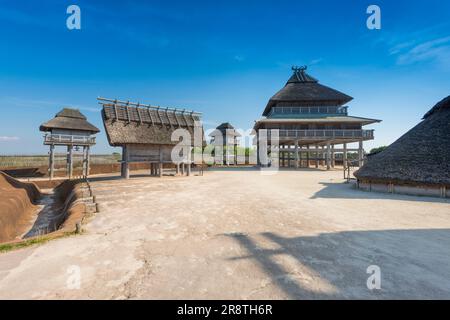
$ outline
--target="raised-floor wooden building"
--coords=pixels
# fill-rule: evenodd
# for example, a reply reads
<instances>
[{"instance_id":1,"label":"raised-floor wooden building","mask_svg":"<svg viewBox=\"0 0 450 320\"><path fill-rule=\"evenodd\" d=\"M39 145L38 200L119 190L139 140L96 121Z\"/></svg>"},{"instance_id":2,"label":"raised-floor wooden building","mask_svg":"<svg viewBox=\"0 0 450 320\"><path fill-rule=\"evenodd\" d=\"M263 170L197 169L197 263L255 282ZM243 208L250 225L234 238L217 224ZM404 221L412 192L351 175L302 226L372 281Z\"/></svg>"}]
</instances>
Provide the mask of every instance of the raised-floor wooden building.
<instances>
[{"instance_id":1,"label":"raised-floor wooden building","mask_svg":"<svg viewBox=\"0 0 450 320\"><path fill-rule=\"evenodd\" d=\"M99 103L103 105L102 114L103 121L109 144L115 147L122 147L122 165L121 173L123 178L130 178L130 162L150 163L151 175L163 176L164 164L175 164L177 173L190 175L193 161L191 153L193 147L202 147L204 142L203 131L201 120L201 113L181 109L160 107L126 101L121 101L114 99L98 98ZM179 141L172 141L172 133L179 128L184 129L189 133L190 139L186 142L186 152L179 161L172 158L172 150Z\"/></svg>"},{"instance_id":2,"label":"raised-floor wooden building","mask_svg":"<svg viewBox=\"0 0 450 320\"><path fill-rule=\"evenodd\" d=\"M221 124L212 132L208 135L211 137L211 143L215 148L215 164L236 165L237 163L237 150L239 142L240 133L228 122Z\"/></svg>"},{"instance_id":3,"label":"raised-floor wooden building","mask_svg":"<svg viewBox=\"0 0 450 320\"><path fill-rule=\"evenodd\" d=\"M258 147L261 147L260 130L267 129L268 145L271 145L271 129L278 129L279 143L279 166L284 167L309 167L312 161L316 167L322 164L328 169L335 166L336 153L343 153L344 166L347 159L347 152L357 150L360 166L364 156L363 141L374 139L373 130L364 130L363 126L379 122L380 120L352 116L348 115L348 108L345 104L350 102L353 98L332 88L319 84L318 80L306 73L306 67L292 67L293 73L284 87L269 100L263 113L263 118L255 122L254 128L258 137ZM347 145L355 142L359 143L358 149L349 149ZM258 164L265 165L261 160L258 153ZM337 145L343 145L338 150Z\"/></svg>"},{"instance_id":4,"label":"raised-floor wooden building","mask_svg":"<svg viewBox=\"0 0 450 320\"><path fill-rule=\"evenodd\" d=\"M68 108L64 108L56 114L54 118L44 123L40 127L40 131L47 132L44 136L44 145L50 146L49 159L49 177L53 180L55 168L55 148L59 146L67 147L67 154L66 158L67 164L67 174L70 179L73 175L73 153L74 149L83 148L83 167L82 171L84 176L89 176L90 158L90 147L95 145L95 135L100 130L86 120L88 119L77 109Z\"/></svg>"}]
</instances>

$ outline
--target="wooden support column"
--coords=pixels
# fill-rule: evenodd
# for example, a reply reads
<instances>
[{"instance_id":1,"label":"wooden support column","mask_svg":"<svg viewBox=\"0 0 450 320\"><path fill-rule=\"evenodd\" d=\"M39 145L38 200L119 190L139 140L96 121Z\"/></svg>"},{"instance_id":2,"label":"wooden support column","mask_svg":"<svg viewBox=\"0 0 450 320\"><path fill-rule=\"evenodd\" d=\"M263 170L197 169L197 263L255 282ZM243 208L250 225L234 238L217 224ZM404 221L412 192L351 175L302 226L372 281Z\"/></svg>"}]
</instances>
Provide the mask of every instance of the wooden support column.
<instances>
[{"instance_id":1,"label":"wooden support column","mask_svg":"<svg viewBox=\"0 0 450 320\"><path fill-rule=\"evenodd\" d=\"M159 172L158 172L160 179L163 175L163 151L161 145L159 148Z\"/></svg>"},{"instance_id":2,"label":"wooden support column","mask_svg":"<svg viewBox=\"0 0 450 320\"><path fill-rule=\"evenodd\" d=\"M288 145L288 150L287 154L288 158L288 166L290 169L291 165L291 145Z\"/></svg>"},{"instance_id":3,"label":"wooden support column","mask_svg":"<svg viewBox=\"0 0 450 320\"><path fill-rule=\"evenodd\" d=\"M332 144L331 149L331 167L334 168L335 166L335 146L336 145Z\"/></svg>"},{"instance_id":4,"label":"wooden support column","mask_svg":"<svg viewBox=\"0 0 450 320\"><path fill-rule=\"evenodd\" d=\"M181 175L184 175L185 173L185 163L184 162L180 164L181 166Z\"/></svg>"},{"instance_id":5,"label":"wooden support column","mask_svg":"<svg viewBox=\"0 0 450 320\"><path fill-rule=\"evenodd\" d=\"M360 141L359 142L358 159L359 163L359 167L362 167L363 163L363 156L364 158L363 151L363 142L362 140Z\"/></svg>"},{"instance_id":6,"label":"wooden support column","mask_svg":"<svg viewBox=\"0 0 450 320\"><path fill-rule=\"evenodd\" d=\"M90 146L87 146L86 151L86 177L88 177L90 173Z\"/></svg>"},{"instance_id":7,"label":"wooden support column","mask_svg":"<svg viewBox=\"0 0 450 320\"><path fill-rule=\"evenodd\" d=\"M190 146L189 148L188 158L187 165L187 176L190 176L191 174L191 155ZM227 165L229 165L228 160L228 155L227 158Z\"/></svg>"},{"instance_id":8,"label":"wooden support column","mask_svg":"<svg viewBox=\"0 0 450 320\"><path fill-rule=\"evenodd\" d=\"M299 142L297 139L295 142L295 168L299 168Z\"/></svg>"},{"instance_id":9,"label":"wooden support column","mask_svg":"<svg viewBox=\"0 0 450 320\"><path fill-rule=\"evenodd\" d=\"M308 144L306 147L307 150L306 153L307 151L306 155L307 163L306 167L309 168L310 166L310 155L309 151L310 147Z\"/></svg>"},{"instance_id":10,"label":"wooden support column","mask_svg":"<svg viewBox=\"0 0 450 320\"><path fill-rule=\"evenodd\" d=\"M343 164L344 170L346 169L347 165L347 143L344 143L343 146L344 151L343 152Z\"/></svg>"},{"instance_id":11,"label":"wooden support column","mask_svg":"<svg viewBox=\"0 0 450 320\"><path fill-rule=\"evenodd\" d=\"M71 145L67 146L67 171L69 179L71 179L73 174L73 147L74 146Z\"/></svg>"},{"instance_id":12,"label":"wooden support column","mask_svg":"<svg viewBox=\"0 0 450 320\"><path fill-rule=\"evenodd\" d=\"M315 167L318 168L319 166L319 154L320 154L318 150L319 148L319 147L316 143L315 147L316 149L315 156L316 160L315 163Z\"/></svg>"},{"instance_id":13,"label":"wooden support column","mask_svg":"<svg viewBox=\"0 0 450 320\"><path fill-rule=\"evenodd\" d=\"M323 145L322 147L321 160L322 158L321 163L321 165L323 166L327 165L325 163L326 152L325 154L325 145Z\"/></svg>"},{"instance_id":14,"label":"wooden support column","mask_svg":"<svg viewBox=\"0 0 450 320\"><path fill-rule=\"evenodd\" d=\"M52 180L54 176L54 151L55 147L52 143L52 145L50 145L49 165L49 169L50 173L49 172L50 180Z\"/></svg>"},{"instance_id":15,"label":"wooden support column","mask_svg":"<svg viewBox=\"0 0 450 320\"><path fill-rule=\"evenodd\" d=\"M327 142L326 159L326 166L327 170L330 170L331 168L331 151L330 142Z\"/></svg>"},{"instance_id":16,"label":"wooden support column","mask_svg":"<svg viewBox=\"0 0 450 320\"><path fill-rule=\"evenodd\" d=\"M179 175L180 171L180 163L176 163L176 175Z\"/></svg>"},{"instance_id":17,"label":"wooden support column","mask_svg":"<svg viewBox=\"0 0 450 320\"><path fill-rule=\"evenodd\" d=\"M122 149L122 172L121 174L123 178L128 179L129 179L129 160L127 146L123 146Z\"/></svg>"}]
</instances>

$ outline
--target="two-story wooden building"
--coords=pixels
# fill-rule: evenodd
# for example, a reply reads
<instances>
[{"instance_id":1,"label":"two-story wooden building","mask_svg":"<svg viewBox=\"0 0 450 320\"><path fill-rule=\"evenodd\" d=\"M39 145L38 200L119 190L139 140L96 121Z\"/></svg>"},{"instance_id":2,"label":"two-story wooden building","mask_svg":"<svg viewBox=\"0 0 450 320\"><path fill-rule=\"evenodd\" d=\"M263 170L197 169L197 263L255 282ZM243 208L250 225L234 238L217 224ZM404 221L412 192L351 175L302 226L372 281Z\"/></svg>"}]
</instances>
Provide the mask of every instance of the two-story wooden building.
<instances>
[{"instance_id":1,"label":"two-story wooden building","mask_svg":"<svg viewBox=\"0 0 450 320\"><path fill-rule=\"evenodd\" d=\"M258 147L261 147L261 130L267 129L268 142L267 146L271 146L271 130L277 129L279 138L278 158L280 167L292 167L309 166L312 160L317 168L321 164L325 164L327 169L334 166L336 153L342 153L345 166L348 151L358 151L360 166L363 158L363 141L374 139L373 130L364 130L363 126L382 121L380 120L352 116L348 115L348 108L345 104L350 102L353 98L332 88L319 84L318 80L306 73L306 67L292 67L293 73L284 87L270 99L263 113L263 118L255 122L254 128L258 137ZM357 149L348 149L347 144L356 142L360 144ZM258 156L258 164L267 165L262 161ZM336 145L343 145L339 150Z\"/></svg>"}]
</instances>

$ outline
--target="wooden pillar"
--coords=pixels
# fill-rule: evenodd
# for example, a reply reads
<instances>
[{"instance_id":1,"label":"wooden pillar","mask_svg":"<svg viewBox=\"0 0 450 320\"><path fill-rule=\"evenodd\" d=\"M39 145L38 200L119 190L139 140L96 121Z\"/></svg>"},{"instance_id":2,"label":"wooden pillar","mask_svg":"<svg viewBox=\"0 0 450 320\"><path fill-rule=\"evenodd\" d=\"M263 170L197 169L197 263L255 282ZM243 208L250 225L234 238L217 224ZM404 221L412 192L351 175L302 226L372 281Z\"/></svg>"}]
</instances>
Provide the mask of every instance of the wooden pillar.
<instances>
[{"instance_id":1,"label":"wooden pillar","mask_svg":"<svg viewBox=\"0 0 450 320\"><path fill-rule=\"evenodd\" d=\"M52 180L54 176L54 151L55 147L54 145L50 145L49 165L49 169L50 173L49 172L50 180Z\"/></svg>"},{"instance_id":2,"label":"wooden pillar","mask_svg":"<svg viewBox=\"0 0 450 320\"><path fill-rule=\"evenodd\" d=\"M295 159L295 168L299 168L299 142L297 139L295 142L295 155L294 153Z\"/></svg>"},{"instance_id":3,"label":"wooden pillar","mask_svg":"<svg viewBox=\"0 0 450 320\"><path fill-rule=\"evenodd\" d=\"M181 175L184 175L185 173L185 163L184 162L180 164L181 166Z\"/></svg>"},{"instance_id":4,"label":"wooden pillar","mask_svg":"<svg viewBox=\"0 0 450 320\"><path fill-rule=\"evenodd\" d=\"M305 152L307 152L306 157L307 164L306 167L309 168L310 166L310 153L309 151L310 147L308 144L306 147L307 151Z\"/></svg>"},{"instance_id":5,"label":"wooden pillar","mask_svg":"<svg viewBox=\"0 0 450 320\"><path fill-rule=\"evenodd\" d=\"M180 171L180 163L176 163L176 175L179 175Z\"/></svg>"},{"instance_id":6,"label":"wooden pillar","mask_svg":"<svg viewBox=\"0 0 450 320\"><path fill-rule=\"evenodd\" d=\"M346 169L347 165L347 143L344 143L343 146L343 164L344 170Z\"/></svg>"},{"instance_id":7,"label":"wooden pillar","mask_svg":"<svg viewBox=\"0 0 450 320\"><path fill-rule=\"evenodd\" d=\"M290 169L291 165L291 145L288 145L288 150L287 154L288 158L288 166Z\"/></svg>"},{"instance_id":8,"label":"wooden pillar","mask_svg":"<svg viewBox=\"0 0 450 320\"><path fill-rule=\"evenodd\" d=\"M71 179L73 174L73 147L74 146L71 145L67 146L67 171L69 179Z\"/></svg>"},{"instance_id":9,"label":"wooden pillar","mask_svg":"<svg viewBox=\"0 0 450 320\"><path fill-rule=\"evenodd\" d=\"M318 152L319 147L316 143L315 147L316 149L315 156L316 160L315 163L315 167L318 168L319 166L319 150Z\"/></svg>"},{"instance_id":10,"label":"wooden pillar","mask_svg":"<svg viewBox=\"0 0 450 320\"><path fill-rule=\"evenodd\" d=\"M325 159L326 155L325 150L325 145L323 145L322 148L321 158L322 158L321 162L322 166L325 166Z\"/></svg>"},{"instance_id":11,"label":"wooden pillar","mask_svg":"<svg viewBox=\"0 0 450 320\"><path fill-rule=\"evenodd\" d=\"M191 172L191 148L189 145L188 149L187 160L187 176L190 176ZM229 165L228 156L228 151L227 152L227 165ZM228 150L228 147L227 149Z\"/></svg>"},{"instance_id":12,"label":"wooden pillar","mask_svg":"<svg viewBox=\"0 0 450 320\"><path fill-rule=\"evenodd\" d=\"M363 163L363 156L364 158L363 151L363 142L362 140L360 141L359 142L358 158L359 162L359 167L362 167Z\"/></svg>"},{"instance_id":13,"label":"wooden pillar","mask_svg":"<svg viewBox=\"0 0 450 320\"><path fill-rule=\"evenodd\" d=\"M159 163L158 168L159 166L158 171L159 177L162 177L163 175L163 149L160 145L159 150Z\"/></svg>"},{"instance_id":14,"label":"wooden pillar","mask_svg":"<svg viewBox=\"0 0 450 320\"><path fill-rule=\"evenodd\" d=\"M87 146L86 151L86 177L88 177L90 173L90 146Z\"/></svg>"},{"instance_id":15,"label":"wooden pillar","mask_svg":"<svg viewBox=\"0 0 450 320\"><path fill-rule=\"evenodd\" d=\"M334 148L335 150L335 146L336 145L332 144L331 149L331 167L334 168L335 166L335 153Z\"/></svg>"},{"instance_id":16,"label":"wooden pillar","mask_svg":"<svg viewBox=\"0 0 450 320\"><path fill-rule=\"evenodd\" d=\"M331 168L331 153L330 142L327 142L326 159L326 166L327 170L330 170Z\"/></svg>"},{"instance_id":17,"label":"wooden pillar","mask_svg":"<svg viewBox=\"0 0 450 320\"><path fill-rule=\"evenodd\" d=\"M121 174L123 178L128 179L129 179L129 160L127 146L123 146L122 149L122 172Z\"/></svg>"}]
</instances>

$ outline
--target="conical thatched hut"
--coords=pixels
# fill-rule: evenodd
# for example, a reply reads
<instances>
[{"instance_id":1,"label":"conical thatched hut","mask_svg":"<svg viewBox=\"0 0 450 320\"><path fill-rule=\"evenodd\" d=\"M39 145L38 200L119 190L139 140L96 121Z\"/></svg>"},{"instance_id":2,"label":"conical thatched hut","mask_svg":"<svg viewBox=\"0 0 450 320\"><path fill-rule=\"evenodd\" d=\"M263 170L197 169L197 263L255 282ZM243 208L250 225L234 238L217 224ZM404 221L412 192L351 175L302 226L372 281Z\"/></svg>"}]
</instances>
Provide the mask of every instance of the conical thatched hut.
<instances>
[{"instance_id":1,"label":"conical thatched hut","mask_svg":"<svg viewBox=\"0 0 450 320\"><path fill-rule=\"evenodd\" d=\"M422 121L392 144L385 150L375 155L359 170L355 174L358 180L358 187L370 190L420 195L426 195L446 197L450 196L450 95L438 103L425 114Z\"/></svg>"}]
</instances>

